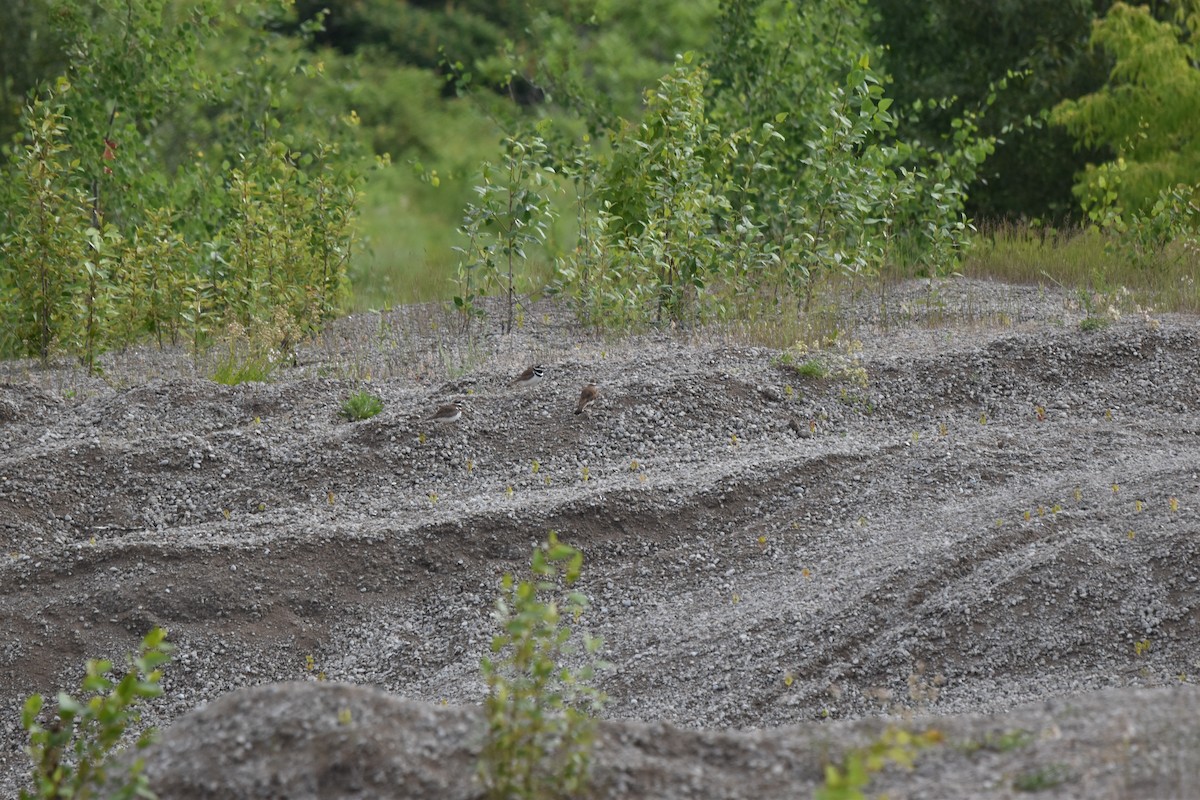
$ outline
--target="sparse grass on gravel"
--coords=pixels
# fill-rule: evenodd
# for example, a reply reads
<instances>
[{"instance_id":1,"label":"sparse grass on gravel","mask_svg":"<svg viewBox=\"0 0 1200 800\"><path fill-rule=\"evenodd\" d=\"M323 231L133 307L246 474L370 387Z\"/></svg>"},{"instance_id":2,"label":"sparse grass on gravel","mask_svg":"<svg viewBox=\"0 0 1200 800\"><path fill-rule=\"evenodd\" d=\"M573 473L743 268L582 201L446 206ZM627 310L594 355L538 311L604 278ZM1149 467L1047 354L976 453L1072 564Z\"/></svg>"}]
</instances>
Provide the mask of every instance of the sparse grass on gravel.
<instances>
[{"instance_id":1,"label":"sparse grass on gravel","mask_svg":"<svg viewBox=\"0 0 1200 800\"><path fill-rule=\"evenodd\" d=\"M229 386L250 382L263 382L269 379L276 365L265 355L254 355L240 356L236 354L231 355L217 364L210 376L214 382Z\"/></svg>"},{"instance_id":2,"label":"sparse grass on gravel","mask_svg":"<svg viewBox=\"0 0 1200 800\"><path fill-rule=\"evenodd\" d=\"M1111 295L1127 291L1133 304L1161 311L1200 312L1200 286L1195 278L1199 254L1187 251L1186 246L1164 248L1150 267L1139 266L1097 231L1074 228L1063 229L1006 223L983 227L961 270L966 276L1030 284L1050 283L1070 290Z\"/></svg>"}]
</instances>

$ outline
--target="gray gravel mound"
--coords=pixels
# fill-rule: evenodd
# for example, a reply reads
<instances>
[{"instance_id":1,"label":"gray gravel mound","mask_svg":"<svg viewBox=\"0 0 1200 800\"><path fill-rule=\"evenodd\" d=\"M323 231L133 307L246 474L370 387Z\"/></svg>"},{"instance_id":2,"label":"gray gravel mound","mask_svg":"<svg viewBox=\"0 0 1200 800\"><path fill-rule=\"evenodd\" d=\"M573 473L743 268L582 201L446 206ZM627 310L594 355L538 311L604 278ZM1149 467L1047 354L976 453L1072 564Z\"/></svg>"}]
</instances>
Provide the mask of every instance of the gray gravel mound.
<instances>
[{"instance_id":1,"label":"gray gravel mound","mask_svg":"<svg viewBox=\"0 0 1200 800\"><path fill-rule=\"evenodd\" d=\"M181 718L146 755L149 775L161 796L185 800L219 797L342 800L357 798L469 799L481 796L475 774L482 720L478 709L466 706L444 707L404 700L372 688L338 684L288 683L241 689ZM997 715L963 715L902 723L918 732L936 731L942 741L919 751L914 770L889 767L875 777L871 790L892 798L1016 798L1037 790L1056 797L1121 798L1181 798L1195 796L1200 779L1200 695L1194 687L1166 690L1114 690L1036 703ZM594 798L652 797L662 800L807 797L821 784L825 761L841 762L850 749L870 746L898 723L870 719L744 732L688 731L665 723L605 722L600 727L593 753L592 786Z\"/></svg>"},{"instance_id":2,"label":"gray gravel mound","mask_svg":"<svg viewBox=\"0 0 1200 800\"><path fill-rule=\"evenodd\" d=\"M203 379L204 364L180 354L139 351L106 359L104 379L21 363L0 366L0 794L14 794L25 765L18 722L24 696L75 685L88 656L122 657L152 625L165 625L179 650L166 672L167 696L147 710L146 723L162 725L239 687L324 678L381 689L406 700L471 707L483 696L478 664L493 633L490 611L501 574L527 565L530 548L552 529L586 553L582 588L594 604L579 626L605 638L607 718L670 726L685 744L749 729L763 742L788 725L789 736L828 736L840 747L883 719L940 725L952 715L1002 715L1029 703L1116 704L1116 712L1139 714L1145 688L1195 705L1190 684L1200 671L1198 567L1200 331L1193 318L1130 313L1097 331L1083 332L1071 297L1041 289L958 281L890 287L888 296L849 300L840 341L820 351L825 377L805 377L793 368L809 356L754 345L730 332L663 333L612 341L582 334L559 307L534 305L521 332L465 338L436 310L414 307L342 320L269 383L224 387ZM383 414L357 423L338 416L344 399L363 388L383 399ZM1056 797L1147 796L1097 793L1098 775L1059 782ZM510 379L534 361L545 364L547 381L529 390L511 387ZM467 408L459 425L428 422L437 405L456 398ZM587 414L573 413L581 385L598 384L602 398Z\"/></svg>"}]
</instances>

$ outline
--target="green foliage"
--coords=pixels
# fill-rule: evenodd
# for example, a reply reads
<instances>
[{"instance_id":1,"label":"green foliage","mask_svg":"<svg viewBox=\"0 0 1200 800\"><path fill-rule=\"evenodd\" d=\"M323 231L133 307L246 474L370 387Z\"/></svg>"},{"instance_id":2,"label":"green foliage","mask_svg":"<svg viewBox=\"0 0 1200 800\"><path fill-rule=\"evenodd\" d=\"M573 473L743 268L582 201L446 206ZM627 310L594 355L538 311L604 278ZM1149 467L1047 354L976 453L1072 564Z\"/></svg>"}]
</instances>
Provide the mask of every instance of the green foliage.
<instances>
[{"instance_id":1,"label":"green foliage","mask_svg":"<svg viewBox=\"0 0 1200 800\"><path fill-rule=\"evenodd\" d=\"M824 111L827 121L818 124L819 135L806 143L808 153L800 160L804 167L801 179L790 192L794 206L782 245L789 256L788 285L793 292L804 297L806 309L810 304L817 281L826 275L877 275L888 254L888 241L901 196L912 193L912 174L892 172L901 151L876 145L874 140L892 130L895 122L889 111L892 101L884 97L881 81L864 56L842 84L829 90L830 105Z\"/></svg>"},{"instance_id":2,"label":"green foliage","mask_svg":"<svg viewBox=\"0 0 1200 800\"><path fill-rule=\"evenodd\" d=\"M4 151L19 129L19 120L25 97L37 84L47 82L47 77L60 74L64 58L63 52L65 45L60 31L51 19L52 7L44 0L9 0L0 5L0 151Z\"/></svg>"},{"instance_id":3,"label":"green foliage","mask_svg":"<svg viewBox=\"0 0 1200 800\"><path fill-rule=\"evenodd\" d=\"M594 729L592 715L602 707L605 696L589 684L598 665L591 661L603 643L598 639L584 636L585 663L574 670L563 664L564 658L578 654L567 621L577 621L588 606L587 598L568 588L580 577L582 552L559 541L552 530L546 543L533 551L530 580L517 581L506 573L493 616L502 631L493 638L491 648L497 659L485 657L480 664L489 691L484 703L487 730L478 771L490 798L544 798L577 796L586 787Z\"/></svg>"},{"instance_id":4,"label":"green foliage","mask_svg":"<svg viewBox=\"0 0 1200 800\"><path fill-rule=\"evenodd\" d=\"M1114 249L1136 269L1190 272L1200 265L1200 182L1193 186L1179 185L1163 189L1148 210L1129 213L1127 221L1116 214L1108 213L1103 216L1103 222Z\"/></svg>"},{"instance_id":5,"label":"green foliage","mask_svg":"<svg viewBox=\"0 0 1200 800\"><path fill-rule=\"evenodd\" d=\"M345 418L352 421L358 421L368 419L379 414L383 408L382 399L366 391L362 390L350 396L342 406L340 414Z\"/></svg>"},{"instance_id":6,"label":"green foliage","mask_svg":"<svg viewBox=\"0 0 1200 800\"><path fill-rule=\"evenodd\" d=\"M1161 275L1188 274L1200 263L1200 181L1193 185L1179 184L1161 189L1150 207L1127 209L1123 204L1125 180L1132 167L1124 158L1093 168L1082 192L1084 209L1091 227L1103 235L1107 255L1123 261L1136 272L1157 273Z\"/></svg>"},{"instance_id":7,"label":"green foliage","mask_svg":"<svg viewBox=\"0 0 1200 800\"><path fill-rule=\"evenodd\" d=\"M865 38L863 4L855 0L818 4L765 0L740 0L722 5L711 71L687 54L647 97L641 122L622 121L610 130L585 117L593 135L560 155L560 172L574 180L580 244L559 261L559 289L577 300L585 319L606 326L696 322L774 312L783 297L809 310L818 287L829 280L870 278L891 261L916 262L931 274L955 268L972 229L964 214L966 188L994 147L996 138L980 133L981 111L968 111L953 119L943 150L898 140L891 99L883 93L887 78L871 67L874 49Z\"/></svg>"},{"instance_id":8,"label":"green foliage","mask_svg":"<svg viewBox=\"0 0 1200 800\"><path fill-rule=\"evenodd\" d=\"M816 380L821 380L828 376L828 369L818 360L814 359L810 359L798 364L795 368L795 372L800 376Z\"/></svg>"},{"instance_id":9,"label":"green foliage","mask_svg":"<svg viewBox=\"0 0 1200 800\"><path fill-rule=\"evenodd\" d=\"M528 260L528 249L544 242L553 212L548 195L553 188L554 169L546 165L548 148L540 136L534 135L526 142L511 136L505 138L502 164L498 167L488 162L483 163L480 184L476 186L479 201L468 204L460 231L467 241L464 246L454 248L461 256L458 269L460 292L453 301L468 327L471 319L482 315L482 310L477 303L478 297L500 286L506 299L506 315L502 330L507 333L513 329L516 300L516 266Z\"/></svg>"},{"instance_id":10,"label":"green foliage","mask_svg":"<svg viewBox=\"0 0 1200 800\"><path fill-rule=\"evenodd\" d=\"M1101 89L1074 100L1066 100L1055 107L1050 118L1085 146L1103 145L1111 149L1117 158L1100 165L1088 165L1078 177L1074 191L1089 214L1113 206L1118 214L1149 213L1165 191L1178 184L1200 185L1200 143L1192 133L1195 123L1195 110L1200 104L1200 71L1195 66L1200 57L1200 41L1194 35L1200 24L1200 8L1193 3L1180 4L1174 22L1157 21L1146 6L1134 7L1118 1L1093 28L1092 45L1112 55L1114 62L1106 84Z\"/></svg>"},{"instance_id":11,"label":"green foliage","mask_svg":"<svg viewBox=\"0 0 1200 800\"><path fill-rule=\"evenodd\" d=\"M814 800L867 800L863 790L869 785L872 774L881 771L887 764L895 764L907 769L912 769L916 757L921 749L942 742L940 731L932 730L917 734L901 729L889 728L870 746L852 751L846 757L842 766L827 764L825 768L825 784L814 791Z\"/></svg>"},{"instance_id":12,"label":"green foliage","mask_svg":"<svg viewBox=\"0 0 1200 800\"><path fill-rule=\"evenodd\" d=\"M1089 315L1080 320L1079 325L1080 330L1084 332L1094 332L1102 330L1110 326L1112 321L1109 317L1093 316Z\"/></svg>"},{"instance_id":13,"label":"green foliage","mask_svg":"<svg viewBox=\"0 0 1200 800\"><path fill-rule=\"evenodd\" d=\"M1052 764L1045 767L1040 767L1024 771L1014 779L1012 785L1015 790L1021 792L1040 792L1055 788L1072 779L1073 776L1068 767L1062 764Z\"/></svg>"},{"instance_id":14,"label":"green foliage","mask_svg":"<svg viewBox=\"0 0 1200 800\"><path fill-rule=\"evenodd\" d=\"M433 118L440 129L436 149L422 154L411 164L397 164L371 172L364 188L364 201L360 221L364 246L357 249L348 273L353 287L352 305L355 310L387 308L398 302L442 301L451 298L459 255L452 249L465 243L456 229L461 223L463 207L476 198L474 187L480 162L498 158L496 125L468 104L455 101L431 112L415 106L410 115L423 119Z\"/></svg>"},{"instance_id":15,"label":"green foliage","mask_svg":"<svg viewBox=\"0 0 1200 800\"><path fill-rule=\"evenodd\" d=\"M1000 218L1040 218L1059 222L1078 213L1070 191L1075 175L1088 162L1104 159L1102 149L1078 147L1061 127L1040 125L1042 111L1065 99L1096 90L1103 82L1107 69L1105 54L1087 45L1092 21L1111 5L1111 0L1010 0L1000 3L953 0L869 0L869 29L874 41L884 47L880 64L893 79L888 89L902 109L930 98L956 98L967 108L982 106L993 91L990 85L1013 69L1026 74L1016 86L998 96L988 116L980 121L982 135L998 137L995 153L969 186L968 213L994 223ZM906 140L921 141L943 150L942 136L956 112L954 106L927 108L925 114L901 118L900 135Z\"/></svg>"},{"instance_id":16,"label":"green foliage","mask_svg":"<svg viewBox=\"0 0 1200 800\"><path fill-rule=\"evenodd\" d=\"M160 667L169 660L173 646L165 640L166 631L156 627L146 635L126 674L117 680L112 676L113 664L106 660L89 660L81 687L84 695L78 698L64 692L58 694L54 717L47 725L39 721L44 701L40 694L31 695L23 705L22 726L29 736L27 751L33 763L32 781L33 791L21 790L21 800L82 799L94 797L117 798L154 797L142 772L141 758L133 761L127 774L112 774L108 762L109 757L122 740L129 725L141 717L134 707L140 700L162 695ZM152 730L138 737L136 747L140 750L151 742Z\"/></svg>"},{"instance_id":17,"label":"green foliage","mask_svg":"<svg viewBox=\"0 0 1200 800\"><path fill-rule=\"evenodd\" d=\"M717 0L668 1L647 3L642 0L574 0L557 8L543 3L532 18L532 25L521 37L529 40L518 47L518 56L530 51L534 68L528 69L529 57L510 65L529 80L546 90L549 100L574 110L595 129L616 127L618 118L636 119L642 109L646 89L654 87L679 53L706 51L711 43L720 4Z\"/></svg>"},{"instance_id":18,"label":"green foliage","mask_svg":"<svg viewBox=\"0 0 1200 800\"><path fill-rule=\"evenodd\" d=\"M66 111L62 99L72 87L64 78L42 99L35 99L25 111L30 137L28 145L15 153L13 179L4 195L9 207L24 209L24 213L14 214L9 225L0 231L0 264L7 274L0 275L0 298L5 312L0 334L6 353L21 346L46 358L63 328L74 325L75 319L63 301L64 294L74 294L82 282L78 267L84 260L85 246L82 228L69 222L84 217L87 200L82 190L68 185L72 166L66 157L68 152Z\"/></svg>"},{"instance_id":19,"label":"green foliage","mask_svg":"<svg viewBox=\"0 0 1200 800\"><path fill-rule=\"evenodd\" d=\"M299 100L292 87L319 79L323 67L303 46L320 24L300 25L295 40L274 33L282 17L250 3L233 13L214 0L177 9L161 0L131 0L109 11L82 0L52 0L56 29L64 44L64 75L29 94L21 121L23 136L10 150L0 186L0 299L0 355L69 353L94 370L98 354L148 335L176 342L185 334L198 346L233 319L248 328L284 308L303 329L329 318L346 298L345 276L355 237L353 227L359 175L351 132L357 117L339 118L313 95ZM211 42L238 48L225 60L204 47Z\"/></svg>"},{"instance_id":20,"label":"green foliage","mask_svg":"<svg viewBox=\"0 0 1200 800\"><path fill-rule=\"evenodd\" d=\"M749 217L762 229L781 269L764 282L798 297L809 307L818 283L833 275L871 275L881 267L887 250L887 234L908 177L897 170L899 152L885 144L896 124L883 89L884 77L871 68L876 50L865 38L863 4L854 0L825 3L775 2L771 0L741 0L724 4L719 24L721 39L713 55L713 116L724 129L771 130L770 147L741 149L732 169L733 205L756 212Z\"/></svg>"},{"instance_id":21,"label":"green foliage","mask_svg":"<svg viewBox=\"0 0 1200 800\"><path fill-rule=\"evenodd\" d=\"M336 85L344 90L343 106L357 109L365 136L377 153L389 153L398 167L370 179L363 211L364 248L358 250L351 267L355 309L379 309L397 303L466 298L456 269L461 259L451 248L470 245L457 231L467 204L477 204L478 165L484 161L500 166L506 159L503 135L527 128L527 109L558 124L580 127L561 112L564 105L591 119L615 120L618 113L634 119L640 114L643 90L654 84L678 53L702 47L709 41L718 0L670 0L648 4L635 0L573 0L569 4L458 2L449 7L378 0L333 4L302 0L296 4L303 20L329 7L324 30L315 33L316 41L353 55L356 74L334 74ZM561 238L575 234L569 218L547 230L547 244L533 248L516 282L529 290L542 287L552 276L550 263ZM560 194L550 199L561 212L566 205ZM330 59L331 72L347 59ZM410 162L424 181L409 174Z\"/></svg>"},{"instance_id":22,"label":"green foliage","mask_svg":"<svg viewBox=\"0 0 1200 800\"><path fill-rule=\"evenodd\" d=\"M597 202L593 208L581 208L581 247L558 266L563 288L581 300L589 320L636 324L651 320L691 321L699 317L701 293L718 269L719 257L734 237L723 235L720 218L732 214L732 206L719 185L737 137L726 137L706 119L704 94L708 72L692 63L692 54L686 54L674 70L660 81L658 90L646 92L646 112L640 125L627 122L612 136L612 155L602 163L594 162L588 148L581 149L567 170L581 190Z\"/></svg>"},{"instance_id":23,"label":"green foliage","mask_svg":"<svg viewBox=\"0 0 1200 800\"><path fill-rule=\"evenodd\" d=\"M300 331L285 309L277 306L272 320L255 320L247 329L235 320L228 325L223 334L223 350L209 376L215 382L227 385L236 385L247 382L263 382L269 379L273 372L286 361L295 357L290 348L298 339Z\"/></svg>"},{"instance_id":24,"label":"green foliage","mask_svg":"<svg viewBox=\"0 0 1200 800\"><path fill-rule=\"evenodd\" d=\"M772 358L772 364L809 380L832 380L864 388L868 385L868 375L862 361L862 342L855 340L839 339L836 332L817 346L811 346L803 341L796 342ZM849 400L847 389L842 388L842 400Z\"/></svg>"},{"instance_id":25,"label":"green foliage","mask_svg":"<svg viewBox=\"0 0 1200 800\"><path fill-rule=\"evenodd\" d=\"M251 354L245 355L232 352L229 356L219 361L209 377L213 381L222 385L233 386L249 382L266 382L274 371L275 365L267 356L261 354Z\"/></svg>"},{"instance_id":26,"label":"green foliage","mask_svg":"<svg viewBox=\"0 0 1200 800\"><path fill-rule=\"evenodd\" d=\"M1134 257L1113 231L1106 232L1093 225L1083 229L1016 224L988 227L969 253L963 272L972 277L1028 284L1049 283L1075 291L1079 306L1090 315L1107 314L1110 304L1119 310L1149 309L1192 312L1200 311L1200 288L1195 279L1200 249L1195 235L1188 231L1160 249L1149 248L1142 257Z\"/></svg>"}]
</instances>

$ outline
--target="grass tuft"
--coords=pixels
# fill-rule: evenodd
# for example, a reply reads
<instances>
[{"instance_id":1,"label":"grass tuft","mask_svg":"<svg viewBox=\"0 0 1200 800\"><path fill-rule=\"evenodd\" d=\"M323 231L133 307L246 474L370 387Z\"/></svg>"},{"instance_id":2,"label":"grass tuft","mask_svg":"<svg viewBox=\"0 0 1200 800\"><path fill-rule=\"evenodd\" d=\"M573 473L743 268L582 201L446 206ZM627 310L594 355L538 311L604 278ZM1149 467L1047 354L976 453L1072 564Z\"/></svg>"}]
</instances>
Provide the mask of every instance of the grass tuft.
<instances>
[{"instance_id":1,"label":"grass tuft","mask_svg":"<svg viewBox=\"0 0 1200 800\"><path fill-rule=\"evenodd\" d=\"M340 415L351 421L361 421L378 415L384 407L380 398L365 391L359 391L347 399L342 405Z\"/></svg>"},{"instance_id":2,"label":"grass tuft","mask_svg":"<svg viewBox=\"0 0 1200 800\"><path fill-rule=\"evenodd\" d=\"M815 380L821 380L826 378L830 372L819 360L815 359L809 359L795 366L794 369L797 375Z\"/></svg>"},{"instance_id":3,"label":"grass tuft","mask_svg":"<svg viewBox=\"0 0 1200 800\"><path fill-rule=\"evenodd\" d=\"M217 364L210 376L211 380L217 383L229 386L233 386L249 382L264 382L268 380L273 372L276 365L268 356L260 354L243 356L231 352L227 357Z\"/></svg>"},{"instance_id":4,"label":"grass tuft","mask_svg":"<svg viewBox=\"0 0 1200 800\"><path fill-rule=\"evenodd\" d=\"M963 275L1027 284L1052 283L1075 291L1113 295L1123 289L1128 291L1127 301L1138 306L1166 311L1200 312L1200 283L1196 281L1197 255L1186 243L1169 246L1138 261L1129 256L1128 247L1095 229L1057 228L1026 223L1003 223L983 227L963 264Z\"/></svg>"},{"instance_id":5,"label":"grass tuft","mask_svg":"<svg viewBox=\"0 0 1200 800\"><path fill-rule=\"evenodd\" d=\"M1079 325L1079 329L1083 332L1096 332L1105 329L1111 324L1112 320L1106 317L1089 316L1080 320Z\"/></svg>"}]
</instances>

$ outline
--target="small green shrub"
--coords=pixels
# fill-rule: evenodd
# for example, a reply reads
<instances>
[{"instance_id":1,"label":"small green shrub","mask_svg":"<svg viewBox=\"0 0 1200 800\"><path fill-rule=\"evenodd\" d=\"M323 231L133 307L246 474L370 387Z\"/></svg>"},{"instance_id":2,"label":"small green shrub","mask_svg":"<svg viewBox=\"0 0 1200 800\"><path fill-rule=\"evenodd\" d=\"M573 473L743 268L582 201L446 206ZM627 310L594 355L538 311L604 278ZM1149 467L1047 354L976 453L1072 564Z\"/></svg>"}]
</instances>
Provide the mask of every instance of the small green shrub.
<instances>
[{"instance_id":1,"label":"small green shrub","mask_svg":"<svg viewBox=\"0 0 1200 800\"><path fill-rule=\"evenodd\" d=\"M300 329L284 309L276 309L271 319L254 320L248 328L237 321L230 322L223 335L225 352L210 374L210 378L215 382L230 386L248 382L263 382L269 379L278 366L287 359L294 359L293 345L303 336Z\"/></svg>"},{"instance_id":2,"label":"small green shrub","mask_svg":"<svg viewBox=\"0 0 1200 800\"><path fill-rule=\"evenodd\" d=\"M89 660L81 687L86 697L80 700L64 692L57 694L57 711L48 726L37 721L43 707L43 696L34 693L25 702L22 714L22 726L29 736L27 751L33 763L32 779L33 791L21 790L20 800L81 799L102 796L108 798L152 798L140 758L134 761L124 775L110 774L108 759L123 737L130 723L137 722L141 715L133 708L141 698L161 696L161 668L169 659L173 646L167 642L165 629L155 628L144 637L137 657L132 657L129 671L117 681L110 677L114 664L107 660ZM136 740L139 751L150 743L154 731L147 731Z\"/></svg>"},{"instance_id":3,"label":"small green shrub","mask_svg":"<svg viewBox=\"0 0 1200 800\"><path fill-rule=\"evenodd\" d=\"M485 657L480 664L489 691L484 704L488 724L478 772L490 799L577 797L586 785L594 733L594 714L601 708L606 697L589 683L601 663L592 660L603 642L596 638L584 636L585 663L573 670L563 665L563 658L577 653L564 617L577 621L589 604L582 594L566 589L579 578L583 555L578 549L559 542L552 530L546 543L532 552L532 580L517 581L506 573L493 615L502 631L493 638L491 648L497 659Z\"/></svg>"},{"instance_id":4,"label":"small green shrub","mask_svg":"<svg viewBox=\"0 0 1200 800\"><path fill-rule=\"evenodd\" d=\"M814 800L865 800L866 796L862 790L868 786L872 774L880 771L889 763L912 769L915 758L921 749L942 742L942 734L936 730L930 730L917 734L901 729L889 728L872 745L849 752L842 766L827 764L825 768L825 784L814 791Z\"/></svg>"},{"instance_id":5,"label":"small green shrub","mask_svg":"<svg viewBox=\"0 0 1200 800\"><path fill-rule=\"evenodd\" d=\"M800 376L816 380L820 380L826 378L829 373L827 368L817 359L810 359L795 366L795 372Z\"/></svg>"},{"instance_id":6,"label":"small green shrub","mask_svg":"<svg viewBox=\"0 0 1200 800\"><path fill-rule=\"evenodd\" d=\"M1067 767L1061 764L1052 764L1045 767L1040 767L1026 771L1016 777L1013 782L1013 787L1016 791L1025 792L1039 792L1055 788L1073 778Z\"/></svg>"},{"instance_id":7,"label":"small green shrub","mask_svg":"<svg viewBox=\"0 0 1200 800\"><path fill-rule=\"evenodd\" d=\"M341 415L345 418L352 421L361 421L375 416L382 411L383 405L380 398L365 391L359 391L346 400L341 409Z\"/></svg>"},{"instance_id":8,"label":"small green shrub","mask_svg":"<svg viewBox=\"0 0 1200 800\"><path fill-rule=\"evenodd\" d=\"M1080 320L1079 325L1080 330L1084 332L1094 332L1102 330L1106 328L1111 324L1111 320L1107 317L1089 316Z\"/></svg>"}]
</instances>

